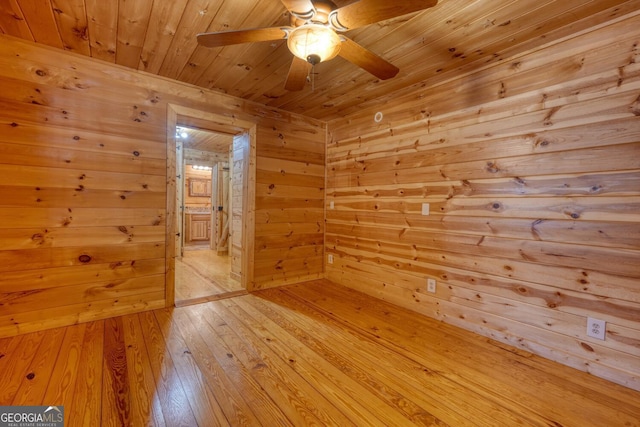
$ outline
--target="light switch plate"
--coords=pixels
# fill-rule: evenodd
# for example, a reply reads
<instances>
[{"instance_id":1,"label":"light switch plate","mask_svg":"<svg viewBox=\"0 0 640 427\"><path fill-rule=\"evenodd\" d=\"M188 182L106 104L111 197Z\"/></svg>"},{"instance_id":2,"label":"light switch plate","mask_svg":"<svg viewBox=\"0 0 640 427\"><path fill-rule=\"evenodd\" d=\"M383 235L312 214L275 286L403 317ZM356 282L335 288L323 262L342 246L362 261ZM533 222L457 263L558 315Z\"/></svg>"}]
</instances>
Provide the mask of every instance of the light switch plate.
<instances>
[{"instance_id":1,"label":"light switch plate","mask_svg":"<svg viewBox=\"0 0 640 427\"><path fill-rule=\"evenodd\" d=\"M422 215L424 216L428 216L430 208L429 203L422 203Z\"/></svg>"}]
</instances>

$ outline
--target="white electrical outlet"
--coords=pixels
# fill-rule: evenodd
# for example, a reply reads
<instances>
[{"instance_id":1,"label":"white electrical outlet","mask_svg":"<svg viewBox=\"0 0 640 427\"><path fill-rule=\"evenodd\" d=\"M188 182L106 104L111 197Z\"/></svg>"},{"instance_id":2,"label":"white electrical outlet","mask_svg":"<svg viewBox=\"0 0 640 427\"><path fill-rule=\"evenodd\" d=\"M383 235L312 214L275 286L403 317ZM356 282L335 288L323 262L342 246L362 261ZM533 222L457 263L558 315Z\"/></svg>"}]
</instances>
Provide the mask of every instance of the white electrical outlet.
<instances>
[{"instance_id":1,"label":"white electrical outlet","mask_svg":"<svg viewBox=\"0 0 640 427\"><path fill-rule=\"evenodd\" d=\"M333 264L334 259L332 254L328 254L328 262L329 264Z\"/></svg>"},{"instance_id":2,"label":"white electrical outlet","mask_svg":"<svg viewBox=\"0 0 640 427\"><path fill-rule=\"evenodd\" d=\"M428 216L429 214L430 208L429 203L422 203L422 212L421 212L423 216Z\"/></svg>"},{"instance_id":3,"label":"white electrical outlet","mask_svg":"<svg viewBox=\"0 0 640 427\"><path fill-rule=\"evenodd\" d=\"M334 201L330 201L330 209L334 209L335 208L335 204Z\"/></svg>"},{"instance_id":4,"label":"white electrical outlet","mask_svg":"<svg viewBox=\"0 0 640 427\"><path fill-rule=\"evenodd\" d=\"M428 278L427 281L427 291L431 293L436 293L436 280L431 278Z\"/></svg>"},{"instance_id":5,"label":"white electrical outlet","mask_svg":"<svg viewBox=\"0 0 640 427\"><path fill-rule=\"evenodd\" d=\"M606 321L597 319L589 317L587 319L587 335L596 339L605 340L606 330Z\"/></svg>"}]
</instances>

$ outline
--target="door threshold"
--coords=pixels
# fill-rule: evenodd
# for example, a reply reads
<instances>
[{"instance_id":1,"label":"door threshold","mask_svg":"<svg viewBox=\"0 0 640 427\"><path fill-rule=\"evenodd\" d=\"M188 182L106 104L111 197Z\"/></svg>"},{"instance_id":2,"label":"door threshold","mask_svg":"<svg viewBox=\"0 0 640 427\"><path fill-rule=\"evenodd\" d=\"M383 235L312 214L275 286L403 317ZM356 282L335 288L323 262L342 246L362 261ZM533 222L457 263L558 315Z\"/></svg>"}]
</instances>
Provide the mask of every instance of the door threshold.
<instances>
[{"instance_id":1,"label":"door threshold","mask_svg":"<svg viewBox=\"0 0 640 427\"><path fill-rule=\"evenodd\" d=\"M186 306L199 304L229 298L246 295L249 293L245 290L234 291L226 292L208 296L199 297L178 301L174 302L176 307L182 307Z\"/></svg>"}]
</instances>

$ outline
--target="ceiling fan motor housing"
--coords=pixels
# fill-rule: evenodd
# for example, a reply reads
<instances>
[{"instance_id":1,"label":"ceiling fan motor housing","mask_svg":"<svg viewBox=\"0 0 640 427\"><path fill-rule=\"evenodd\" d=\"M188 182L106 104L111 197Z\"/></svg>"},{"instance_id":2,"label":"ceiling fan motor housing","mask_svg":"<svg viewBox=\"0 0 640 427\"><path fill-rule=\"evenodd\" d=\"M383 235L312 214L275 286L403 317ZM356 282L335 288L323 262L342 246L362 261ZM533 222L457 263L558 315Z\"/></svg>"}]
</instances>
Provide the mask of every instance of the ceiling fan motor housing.
<instances>
[{"instance_id":1,"label":"ceiling fan motor housing","mask_svg":"<svg viewBox=\"0 0 640 427\"><path fill-rule=\"evenodd\" d=\"M326 0L318 0L313 2L314 9L309 11L301 12L291 10L291 25L295 27L301 26L309 22L327 25L329 22L329 17L330 13L338 8L332 1Z\"/></svg>"}]
</instances>

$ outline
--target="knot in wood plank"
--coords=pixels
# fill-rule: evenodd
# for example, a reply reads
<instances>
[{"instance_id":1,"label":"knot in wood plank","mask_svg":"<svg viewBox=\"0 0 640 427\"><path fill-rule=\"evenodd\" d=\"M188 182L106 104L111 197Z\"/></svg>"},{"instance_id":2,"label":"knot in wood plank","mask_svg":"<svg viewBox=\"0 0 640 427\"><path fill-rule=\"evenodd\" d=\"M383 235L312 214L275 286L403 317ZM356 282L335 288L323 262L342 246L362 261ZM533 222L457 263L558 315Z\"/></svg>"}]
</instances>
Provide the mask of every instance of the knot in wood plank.
<instances>
[{"instance_id":1,"label":"knot in wood plank","mask_svg":"<svg viewBox=\"0 0 640 427\"><path fill-rule=\"evenodd\" d=\"M491 162L487 162L485 170L491 173L496 173L500 171L500 170L496 163L489 161Z\"/></svg>"},{"instance_id":2,"label":"knot in wood plank","mask_svg":"<svg viewBox=\"0 0 640 427\"><path fill-rule=\"evenodd\" d=\"M636 116L640 116L640 96L637 97L635 101L631 104L630 108L630 112Z\"/></svg>"}]
</instances>

